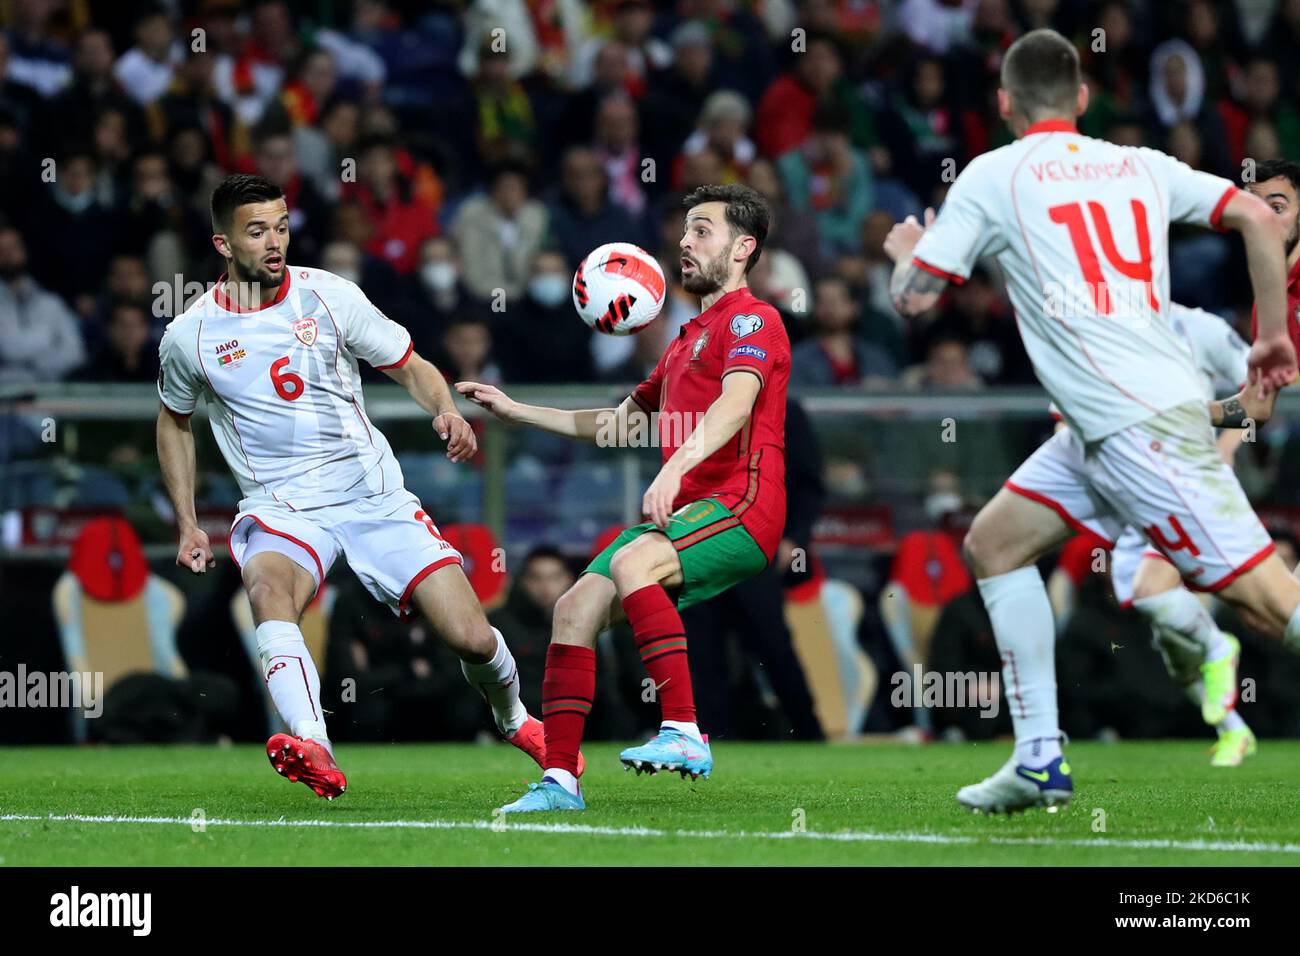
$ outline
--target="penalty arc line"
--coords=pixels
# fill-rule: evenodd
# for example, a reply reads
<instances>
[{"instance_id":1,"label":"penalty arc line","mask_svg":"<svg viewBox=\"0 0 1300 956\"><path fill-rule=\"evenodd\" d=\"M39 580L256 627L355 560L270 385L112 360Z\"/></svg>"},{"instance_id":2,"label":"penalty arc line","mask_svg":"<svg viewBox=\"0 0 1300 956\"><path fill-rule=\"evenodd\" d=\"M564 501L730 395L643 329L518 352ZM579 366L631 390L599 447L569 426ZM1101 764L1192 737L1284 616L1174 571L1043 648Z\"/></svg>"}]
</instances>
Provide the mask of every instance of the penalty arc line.
<instances>
[{"instance_id":1,"label":"penalty arc line","mask_svg":"<svg viewBox=\"0 0 1300 956\"><path fill-rule=\"evenodd\" d=\"M381 821L291 820L283 818L268 820L189 817L0 814L0 822L59 822L89 824L200 826L207 827L384 829L473 830L551 834L661 838L768 840L802 840L853 843L915 843L919 844L1069 847L1098 847L1126 849L1300 854L1300 844L1214 840L1126 839L1099 837L1092 839L1058 839L1046 837L987 837L911 832L842 831L838 832L672 830L638 827L615 827L558 823L500 823L492 821L404 820Z\"/></svg>"}]
</instances>

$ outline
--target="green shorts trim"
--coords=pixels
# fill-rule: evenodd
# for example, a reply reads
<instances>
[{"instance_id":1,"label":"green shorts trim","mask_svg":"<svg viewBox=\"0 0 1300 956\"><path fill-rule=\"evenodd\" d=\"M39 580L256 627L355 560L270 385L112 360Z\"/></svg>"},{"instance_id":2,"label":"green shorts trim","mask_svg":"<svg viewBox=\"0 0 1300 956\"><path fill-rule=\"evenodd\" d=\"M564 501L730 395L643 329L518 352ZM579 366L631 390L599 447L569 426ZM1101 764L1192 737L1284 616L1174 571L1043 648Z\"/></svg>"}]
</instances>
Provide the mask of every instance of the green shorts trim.
<instances>
[{"instance_id":1,"label":"green shorts trim","mask_svg":"<svg viewBox=\"0 0 1300 956\"><path fill-rule=\"evenodd\" d=\"M701 499L682 507L672 515L666 531L649 522L627 528L590 562L584 573L595 573L611 579L610 565L613 556L619 549L647 532L656 531L666 535L677 550L684 580L675 596L677 608L683 609L714 597L732 586L761 572L768 564L768 558L732 511L715 499Z\"/></svg>"}]
</instances>

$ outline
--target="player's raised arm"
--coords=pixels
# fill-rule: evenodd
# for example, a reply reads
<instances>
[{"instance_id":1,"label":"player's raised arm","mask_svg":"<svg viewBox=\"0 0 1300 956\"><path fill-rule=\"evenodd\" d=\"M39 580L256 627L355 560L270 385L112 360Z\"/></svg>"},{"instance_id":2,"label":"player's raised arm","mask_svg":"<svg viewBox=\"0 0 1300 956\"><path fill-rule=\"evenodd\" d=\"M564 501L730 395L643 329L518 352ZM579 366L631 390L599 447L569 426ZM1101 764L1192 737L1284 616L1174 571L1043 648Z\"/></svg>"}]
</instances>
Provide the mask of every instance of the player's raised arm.
<instances>
[{"instance_id":1,"label":"player's raised arm","mask_svg":"<svg viewBox=\"0 0 1300 956\"><path fill-rule=\"evenodd\" d=\"M949 281L947 277L925 267L914 259L914 250L926 232L936 221L933 209L926 209L924 226L913 216L909 216L903 221L894 225L887 236L883 248L895 264L891 278L890 293L894 306L900 314L912 316L925 312L935 305Z\"/></svg>"},{"instance_id":2,"label":"player's raised arm","mask_svg":"<svg viewBox=\"0 0 1300 956\"><path fill-rule=\"evenodd\" d=\"M1287 331L1286 312L1286 269L1284 246L1280 222L1263 200L1245 191L1237 191L1224 207L1220 221L1223 227L1240 232L1245 243L1249 272L1256 303L1258 331L1248 359L1251 385L1257 387L1260 400L1288 384L1297 376L1296 356Z\"/></svg>"},{"instance_id":3,"label":"player's raised arm","mask_svg":"<svg viewBox=\"0 0 1300 956\"><path fill-rule=\"evenodd\" d=\"M660 528L666 528L683 478L691 469L714 454L737 434L749 418L764 383L757 373L738 369L723 376L721 394L710 405L690 435L665 463L643 497L643 513Z\"/></svg>"},{"instance_id":4,"label":"player's raised arm","mask_svg":"<svg viewBox=\"0 0 1300 956\"><path fill-rule=\"evenodd\" d=\"M477 453L477 440L470 425L457 410L452 392L441 372L430 362L412 351L400 365L383 369L392 380L404 387L421 408L433 416L433 426L440 438L447 442L447 457L454 462L469 460Z\"/></svg>"},{"instance_id":5,"label":"player's raised arm","mask_svg":"<svg viewBox=\"0 0 1300 956\"><path fill-rule=\"evenodd\" d=\"M198 527L195 509L194 496L196 464L195 445L189 417L173 411L163 404L160 408L156 429L158 457L166 489L174 509L179 531L179 543L176 564L198 574L216 565L207 534Z\"/></svg>"},{"instance_id":6,"label":"player's raised arm","mask_svg":"<svg viewBox=\"0 0 1300 956\"><path fill-rule=\"evenodd\" d=\"M609 434L627 435L631 418L644 414L630 397L616 408L569 410L523 404L510 399L506 393L495 386L472 382L457 382L455 388L466 398L489 411L500 420L507 423L527 425L561 436L594 442Z\"/></svg>"}]
</instances>

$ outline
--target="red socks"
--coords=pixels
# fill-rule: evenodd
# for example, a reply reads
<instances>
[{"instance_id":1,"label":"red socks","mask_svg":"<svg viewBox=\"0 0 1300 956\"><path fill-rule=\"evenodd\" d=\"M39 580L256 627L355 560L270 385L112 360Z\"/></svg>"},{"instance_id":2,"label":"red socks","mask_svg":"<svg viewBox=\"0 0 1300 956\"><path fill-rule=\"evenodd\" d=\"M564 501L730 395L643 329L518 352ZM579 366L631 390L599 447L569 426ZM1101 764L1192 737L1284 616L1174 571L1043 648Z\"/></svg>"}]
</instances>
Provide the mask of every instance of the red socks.
<instances>
[{"instance_id":1,"label":"red socks","mask_svg":"<svg viewBox=\"0 0 1300 956\"><path fill-rule=\"evenodd\" d=\"M654 680L664 720L694 723L696 718L684 627L676 608L663 587L653 583L626 596L621 603L633 629L635 642L649 676Z\"/></svg>"},{"instance_id":2,"label":"red socks","mask_svg":"<svg viewBox=\"0 0 1300 956\"><path fill-rule=\"evenodd\" d=\"M586 719L591 710L595 688L596 657L594 649L573 645L551 643L548 648L543 684L542 711L547 752L545 769L562 769L577 777L578 755Z\"/></svg>"}]
</instances>

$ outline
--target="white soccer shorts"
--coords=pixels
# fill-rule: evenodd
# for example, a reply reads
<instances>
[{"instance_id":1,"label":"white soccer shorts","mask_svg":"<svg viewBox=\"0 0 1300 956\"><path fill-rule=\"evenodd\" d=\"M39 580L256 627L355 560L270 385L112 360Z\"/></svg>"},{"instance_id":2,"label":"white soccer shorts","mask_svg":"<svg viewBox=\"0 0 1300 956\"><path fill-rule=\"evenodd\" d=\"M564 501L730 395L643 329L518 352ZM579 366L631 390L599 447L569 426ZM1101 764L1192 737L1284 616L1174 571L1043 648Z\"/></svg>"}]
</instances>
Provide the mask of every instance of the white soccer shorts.
<instances>
[{"instance_id":1,"label":"white soccer shorts","mask_svg":"<svg viewBox=\"0 0 1300 956\"><path fill-rule=\"evenodd\" d=\"M269 551L286 555L310 573L318 589L340 551L350 567L373 596L404 617L410 613L410 597L419 583L435 570L451 564L463 564L461 553L442 537L436 525L415 496L404 488L315 509L293 510L284 505L257 506L236 516L230 532L230 549L236 565L241 568L257 553Z\"/></svg>"},{"instance_id":2,"label":"white soccer shorts","mask_svg":"<svg viewBox=\"0 0 1300 956\"><path fill-rule=\"evenodd\" d=\"M1006 482L1007 489L1052 508L1075 530L1088 529L1114 545L1129 525L1139 529L1154 550L1175 564L1189 589L1216 592L1269 556L1274 547L1230 467L1223 460L1216 445L1206 406L1188 402L1085 446L1071 429L1061 430L1032 454Z\"/></svg>"}]
</instances>

